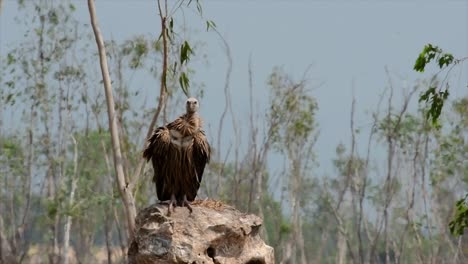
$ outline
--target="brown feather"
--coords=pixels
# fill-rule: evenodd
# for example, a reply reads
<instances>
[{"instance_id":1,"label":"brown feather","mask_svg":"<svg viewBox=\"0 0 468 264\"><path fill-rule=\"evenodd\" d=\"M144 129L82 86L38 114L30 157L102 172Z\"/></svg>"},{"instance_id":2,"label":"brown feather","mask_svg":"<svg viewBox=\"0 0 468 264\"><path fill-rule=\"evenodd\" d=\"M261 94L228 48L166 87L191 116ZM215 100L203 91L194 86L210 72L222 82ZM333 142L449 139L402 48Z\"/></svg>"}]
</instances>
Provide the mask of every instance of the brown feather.
<instances>
[{"instance_id":1,"label":"brown feather","mask_svg":"<svg viewBox=\"0 0 468 264\"><path fill-rule=\"evenodd\" d=\"M149 161L151 158L154 171L154 175L153 180L156 185L158 200L167 200L171 199L171 194L175 196L177 201L181 201L185 194L188 201L193 201L197 194L202 178L205 166L209 161L211 152L209 144L204 133L201 129L202 122L198 114L184 114L164 127L160 127L155 130L148 140L147 145L143 153L143 157Z\"/></svg>"}]
</instances>

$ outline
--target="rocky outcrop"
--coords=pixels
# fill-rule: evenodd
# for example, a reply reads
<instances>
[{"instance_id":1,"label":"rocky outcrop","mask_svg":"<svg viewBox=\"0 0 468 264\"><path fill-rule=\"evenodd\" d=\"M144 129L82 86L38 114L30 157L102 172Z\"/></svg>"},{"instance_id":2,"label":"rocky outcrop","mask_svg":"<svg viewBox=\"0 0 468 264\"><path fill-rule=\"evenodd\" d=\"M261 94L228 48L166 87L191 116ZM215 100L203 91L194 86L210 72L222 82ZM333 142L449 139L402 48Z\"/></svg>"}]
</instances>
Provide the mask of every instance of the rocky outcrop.
<instances>
[{"instance_id":1,"label":"rocky outcrop","mask_svg":"<svg viewBox=\"0 0 468 264\"><path fill-rule=\"evenodd\" d=\"M274 264L274 252L272 247L266 245L259 235L259 230L262 224L262 219L254 215L242 213L232 207L213 200L205 200L192 202L193 213L184 207L176 207L175 211L169 217L167 205L154 204L140 211L136 219L137 228L135 237L130 246L128 253L129 264L167 263L209 264L213 263L226 264Z\"/></svg>"}]
</instances>

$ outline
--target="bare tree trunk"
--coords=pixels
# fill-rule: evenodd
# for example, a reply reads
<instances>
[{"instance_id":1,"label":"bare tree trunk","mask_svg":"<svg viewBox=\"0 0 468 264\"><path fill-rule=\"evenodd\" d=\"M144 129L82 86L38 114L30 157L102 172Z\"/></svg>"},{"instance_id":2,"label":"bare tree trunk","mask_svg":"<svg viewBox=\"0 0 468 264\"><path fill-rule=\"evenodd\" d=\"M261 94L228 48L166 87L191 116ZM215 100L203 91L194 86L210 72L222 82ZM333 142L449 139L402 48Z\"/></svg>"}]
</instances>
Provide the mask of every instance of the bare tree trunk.
<instances>
[{"instance_id":1,"label":"bare tree trunk","mask_svg":"<svg viewBox=\"0 0 468 264\"><path fill-rule=\"evenodd\" d=\"M24 232L27 228L30 223L28 222L31 205L32 189L33 167L34 156L33 135L33 126L35 118L34 117L35 107L33 106L31 110L31 116L30 125L28 133L28 144L29 146L27 160L27 171L28 175L23 187L23 191L26 195L26 204L23 213L22 219L17 228L15 228L15 233L14 237L20 239L20 241L15 240L18 244L14 247L18 247L18 253L17 260L21 263L28 252L29 244L31 243L30 240L24 239Z\"/></svg>"},{"instance_id":2,"label":"bare tree trunk","mask_svg":"<svg viewBox=\"0 0 468 264\"><path fill-rule=\"evenodd\" d=\"M316 254L315 253L314 261L311 263L325 263L325 260L322 260L323 252L326 242L327 241L330 234L330 230L329 226L332 224L328 223L325 229L322 230L322 232L319 247Z\"/></svg>"},{"instance_id":3,"label":"bare tree trunk","mask_svg":"<svg viewBox=\"0 0 468 264\"><path fill-rule=\"evenodd\" d=\"M125 256L126 252L126 247L124 243L124 239L123 235L121 231L121 227L118 216L117 209L114 205L113 212L113 220L115 221L118 237L122 256Z\"/></svg>"},{"instance_id":4,"label":"bare tree trunk","mask_svg":"<svg viewBox=\"0 0 468 264\"><path fill-rule=\"evenodd\" d=\"M299 215L299 205L297 197L298 193L297 192L296 184L297 184L296 180L297 175L293 175L292 177L293 184L292 182L293 187L291 191L290 190L290 195L292 211L293 236L291 238L291 245L293 249L292 255L291 258L292 263L298 263L297 260L298 243L299 237L299 232L301 232L299 225L298 227ZM295 166L293 164L293 174L295 174L294 169Z\"/></svg>"},{"instance_id":5,"label":"bare tree trunk","mask_svg":"<svg viewBox=\"0 0 468 264\"><path fill-rule=\"evenodd\" d=\"M114 164L117 178L117 182L122 200L124 205L128 228L127 230L130 240L134 238L136 212L135 201L131 189L127 188L122 161L122 155L120 146L120 142L116 117L115 114L115 108L110 77L108 67L104 42L98 25L95 9L94 0L88 0L88 5L92 27L94 32L99 54L102 77L103 77L105 93L107 104L109 127L111 134L113 150Z\"/></svg>"},{"instance_id":6,"label":"bare tree trunk","mask_svg":"<svg viewBox=\"0 0 468 264\"><path fill-rule=\"evenodd\" d=\"M336 263L339 264L345 264L346 262L347 249L346 244L346 240L345 236L341 232L337 232L337 252Z\"/></svg>"},{"instance_id":7,"label":"bare tree trunk","mask_svg":"<svg viewBox=\"0 0 468 264\"><path fill-rule=\"evenodd\" d=\"M281 262L280 260L280 264L290 264L295 263L291 260L293 253L292 239L288 239L285 246L283 246L283 256Z\"/></svg>"},{"instance_id":8,"label":"bare tree trunk","mask_svg":"<svg viewBox=\"0 0 468 264\"><path fill-rule=\"evenodd\" d=\"M72 222L72 218L71 216L67 216L66 221L66 223L64 227L64 239L63 243L64 243L62 255L62 261L64 264L68 264L69 262L69 258L68 254L70 238L70 233ZM73 203L75 193L77 185L77 179L73 179L69 201L70 205Z\"/></svg>"},{"instance_id":9,"label":"bare tree trunk","mask_svg":"<svg viewBox=\"0 0 468 264\"><path fill-rule=\"evenodd\" d=\"M107 262L108 264L112 264L112 260L111 233L112 228L110 215L107 209L105 215L106 219L104 219L105 238L106 242L107 258Z\"/></svg>"},{"instance_id":10,"label":"bare tree trunk","mask_svg":"<svg viewBox=\"0 0 468 264\"><path fill-rule=\"evenodd\" d=\"M107 257L108 264L112 264L112 250L111 246L112 242L112 223L114 219L111 217L116 215L116 209L113 202L110 204L111 208L107 208L106 203L104 203L103 210L105 210L104 217L105 217L104 221ZM104 154L105 162L107 170L107 175L109 179L106 184L103 185L103 191L109 191L113 194L112 186L111 181L112 183L112 171L108 155L107 149L103 140L101 140L101 146ZM121 250L122 256L125 256L125 247L123 244L123 240L121 236L120 227L117 222L117 229L119 240L121 246ZM115 221L119 220L115 216ZM111 213L110 209L114 210ZM114 199L111 200L114 201ZM115 214L112 213L115 212Z\"/></svg>"},{"instance_id":11,"label":"bare tree trunk","mask_svg":"<svg viewBox=\"0 0 468 264\"><path fill-rule=\"evenodd\" d=\"M249 105L250 111L249 115L250 127L251 138L249 143L250 147L249 151L251 151L253 167L254 172L252 176L251 183L252 185L252 180L256 177L255 173L257 170L258 164L258 160L257 137L257 126L254 120L253 96L253 76L251 56L250 55L248 65L249 87ZM251 196L252 188L249 197L249 210L252 198ZM263 214L259 216L263 218ZM261 179L258 180L261 181Z\"/></svg>"},{"instance_id":12,"label":"bare tree trunk","mask_svg":"<svg viewBox=\"0 0 468 264\"><path fill-rule=\"evenodd\" d=\"M222 154L221 147L221 137L224 126L224 120L229 110L233 123L234 130L238 130L234 120L234 116L232 114L232 105L230 91L230 78L232 70L232 58L230 48L227 42L219 32L215 29L214 29L217 34L222 41L224 46L225 52L228 62L225 78L224 87L224 97L225 101L224 105L224 109L219 120L218 129L217 134L218 132L218 137L216 147L216 160L221 160L221 152ZM221 184L221 180L223 177L224 171L223 167L219 173L217 173L217 177L214 191L217 196L219 193L219 189ZM250 199L247 207L249 212L251 210L250 205ZM239 133L235 131L236 138L238 137ZM225 163L223 163L224 168Z\"/></svg>"},{"instance_id":13,"label":"bare tree trunk","mask_svg":"<svg viewBox=\"0 0 468 264\"><path fill-rule=\"evenodd\" d=\"M463 236L460 236L458 239L457 244L457 248L454 254L453 261L453 263L466 263L462 261L464 261L463 248L463 239L462 241Z\"/></svg>"},{"instance_id":14,"label":"bare tree trunk","mask_svg":"<svg viewBox=\"0 0 468 264\"><path fill-rule=\"evenodd\" d=\"M258 210L256 213L262 218L264 218L263 203L264 192L264 188L263 178L264 174L263 170L265 167L266 158L263 158L259 153L258 142L258 123L255 116L256 112L254 108L253 95L253 78L252 61L250 55L248 65L249 91L249 119L250 133L251 137L249 142L250 148L249 150L250 154L248 155L250 158L252 163L251 184L251 189L249 199L249 207L251 207L253 187L256 187L255 193L256 192L254 203L258 205ZM269 241L268 233L265 228L261 230L261 234L265 241ZM263 154L266 155L266 152Z\"/></svg>"},{"instance_id":15,"label":"bare tree trunk","mask_svg":"<svg viewBox=\"0 0 468 264\"><path fill-rule=\"evenodd\" d=\"M77 142L73 135L71 137L73 141L74 145L74 166L72 178L72 183L69 200L69 204L70 208L73 205L75 193L77 186L78 177L77 179L78 156L78 153ZM72 222L72 218L69 214L66 219L66 223L64 227L64 234L63 243L64 243L62 255L62 261L64 264L68 264L69 262L69 258L68 254L70 238L70 233Z\"/></svg>"},{"instance_id":16,"label":"bare tree trunk","mask_svg":"<svg viewBox=\"0 0 468 264\"><path fill-rule=\"evenodd\" d=\"M305 247L303 234L302 225L302 221L303 220L299 219L299 225L298 232L299 230L298 239L298 247L300 251L301 262L302 264L306 264L308 263L307 258L305 252Z\"/></svg>"},{"instance_id":17,"label":"bare tree trunk","mask_svg":"<svg viewBox=\"0 0 468 264\"><path fill-rule=\"evenodd\" d=\"M56 197L55 182L56 178L54 175L54 158L52 153L51 140L51 133L49 129L49 112L48 103L43 100L47 95L45 92L46 83L45 85L45 60L44 39L46 15L42 14L38 9L38 13L40 24L38 50L37 58L39 62L39 73L37 78L35 78L35 83L36 87L34 100L41 105L40 106L43 116L42 124L44 124L44 154L47 159L47 167L45 181L46 179L47 198L50 202L54 201ZM48 223L48 227L50 234L49 243L47 252L49 263L53 264L57 262L58 254L57 230L58 218L57 214L53 215L52 223Z\"/></svg>"},{"instance_id":18,"label":"bare tree trunk","mask_svg":"<svg viewBox=\"0 0 468 264\"><path fill-rule=\"evenodd\" d=\"M121 231L120 223L118 219L117 209L115 205L115 202L112 202L112 218L116 225L117 235L118 235L119 243L121 250L122 257L123 256L125 256L126 248L123 241L124 241ZM110 183L112 181L110 161L107 153L107 149L103 140L101 140L101 144L103 151L107 169L108 173L109 181ZM112 194L112 187L110 185L109 189ZM110 212L109 215L108 219L110 219ZM114 201L114 199L111 200Z\"/></svg>"},{"instance_id":19,"label":"bare tree trunk","mask_svg":"<svg viewBox=\"0 0 468 264\"><path fill-rule=\"evenodd\" d=\"M362 227L363 203L365 188L365 183L366 179L364 175L362 180L359 170L362 169L360 163L355 150L356 148L356 132L354 123L355 115L355 107L356 101L353 95L351 106L350 121L351 145L350 156L348 161L346 170L347 170L346 174L347 179L351 182L350 191L351 189L353 214L355 220L356 228L356 233L358 241L358 249L359 263L364 263L364 259L363 244L361 235ZM353 90L354 88L354 82L353 84ZM343 255L346 255L345 251Z\"/></svg>"},{"instance_id":20,"label":"bare tree trunk","mask_svg":"<svg viewBox=\"0 0 468 264\"><path fill-rule=\"evenodd\" d=\"M4 230L3 217L0 217L0 263L4 263L6 260L6 259L8 252L12 252L11 251L7 242L7 237L4 232ZM3 249L5 249L5 251L7 254L4 253Z\"/></svg>"},{"instance_id":21,"label":"bare tree trunk","mask_svg":"<svg viewBox=\"0 0 468 264\"><path fill-rule=\"evenodd\" d=\"M348 232L342 218L339 214L339 211L341 204L340 202L335 208L332 204L331 208L333 212L333 216L335 217L336 223L337 231L339 234L337 235L338 241L338 242L343 238L347 248L348 253L345 254L345 256L350 256L351 258L351 263L356 263L356 257L355 257L352 249L350 240L348 236ZM347 188L345 186L342 192L346 192ZM344 193L340 196L344 197Z\"/></svg>"},{"instance_id":22,"label":"bare tree trunk","mask_svg":"<svg viewBox=\"0 0 468 264\"><path fill-rule=\"evenodd\" d=\"M293 161L294 167L298 167L295 169L293 168L294 175L293 176L293 188L292 192L293 208L293 220L295 232L293 233L295 234L294 238L297 250L299 254L301 259L300 263L307 264L305 254L304 243L302 233L302 222L300 218L300 185L302 181L301 178L300 164L301 162L300 157L295 157L295 161ZM297 263L297 261L294 262Z\"/></svg>"}]
</instances>

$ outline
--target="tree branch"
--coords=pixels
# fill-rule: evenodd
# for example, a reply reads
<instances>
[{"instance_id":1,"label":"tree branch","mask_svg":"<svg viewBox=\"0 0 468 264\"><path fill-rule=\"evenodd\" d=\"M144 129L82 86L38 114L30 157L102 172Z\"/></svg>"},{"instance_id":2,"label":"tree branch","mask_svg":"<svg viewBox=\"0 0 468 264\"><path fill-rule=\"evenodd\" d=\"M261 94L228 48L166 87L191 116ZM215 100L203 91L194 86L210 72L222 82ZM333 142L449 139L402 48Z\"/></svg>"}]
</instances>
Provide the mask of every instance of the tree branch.
<instances>
[{"instance_id":1,"label":"tree branch","mask_svg":"<svg viewBox=\"0 0 468 264\"><path fill-rule=\"evenodd\" d=\"M166 102L166 96L167 92L166 81L168 62L168 48L167 37L166 16L162 12L160 1L158 0L158 6L161 24L161 33L163 44L163 66L161 75L160 86L160 92L158 104L156 111L152 119L147 132L145 139L145 145L147 139L151 136L152 132L161 112L165 108ZM141 175L141 171L145 163L145 159L141 156L138 164L133 175L131 182L128 189L133 190ZM166 4L166 10L167 8L167 2Z\"/></svg>"},{"instance_id":2,"label":"tree branch","mask_svg":"<svg viewBox=\"0 0 468 264\"><path fill-rule=\"evenodd\" d=\"M94 33L99 54L101 71L103 79L108 112L109 126L113 149L114 165L116 173L119 190L124 204L128 227L128 231L130 240L133 239L134 235L136 211L134 198L130 190L126 185L122 161L122 157L117 122L115 114L115 108L110 77L108 68L105 48L103 39L97 21L94 0L88 0L88 5L92 27Z\"/></svg>"}]
</instances>

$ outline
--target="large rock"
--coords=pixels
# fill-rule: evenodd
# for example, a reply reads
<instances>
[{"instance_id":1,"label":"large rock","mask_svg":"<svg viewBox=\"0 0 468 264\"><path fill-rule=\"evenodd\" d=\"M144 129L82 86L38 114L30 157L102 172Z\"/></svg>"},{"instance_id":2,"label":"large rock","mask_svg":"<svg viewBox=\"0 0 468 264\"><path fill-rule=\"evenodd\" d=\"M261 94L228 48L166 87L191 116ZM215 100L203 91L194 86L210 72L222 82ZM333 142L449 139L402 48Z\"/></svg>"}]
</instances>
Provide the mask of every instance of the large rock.
<instances>
[{"instance_id":1,"label":"large rock","mask_svg":"<svg viewBox=\"0 0 468 264\"><path fill-rule=\"evenodd\" d=\"M136 233L135 238L132 242L128 252L128 259L130 264L160 263L217 264L270 264L274 263L274 252L272 247L266 245L259 235L262 219L252 214L244 214L233 208L214 200L192 202L193 211L191 214L186 207L177 207L171 216L167 216L168 209L167 205L154 204L140 211L136 219Z\"/></svg>"}]
</instances>

